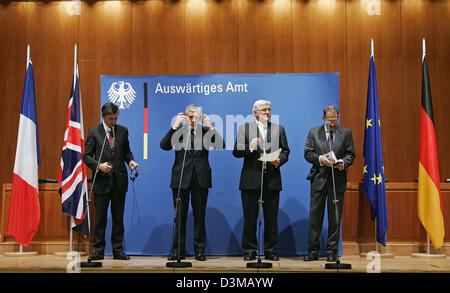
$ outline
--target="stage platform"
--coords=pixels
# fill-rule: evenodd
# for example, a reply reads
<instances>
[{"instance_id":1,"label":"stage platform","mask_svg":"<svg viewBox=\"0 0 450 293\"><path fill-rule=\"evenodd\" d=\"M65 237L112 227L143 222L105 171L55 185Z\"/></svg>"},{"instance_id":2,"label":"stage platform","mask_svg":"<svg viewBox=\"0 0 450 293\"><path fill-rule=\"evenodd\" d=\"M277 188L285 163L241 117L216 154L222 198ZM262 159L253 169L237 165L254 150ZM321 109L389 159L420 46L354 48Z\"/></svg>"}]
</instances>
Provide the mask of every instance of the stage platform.
<instances>
[{"instance_id":1,"label":"stage platform","mask_svg":"<svg viewBox=\"0 0 450 293\"><path fill-rule=\"evenodd\" d=\"M207 256L207 261L196 261L191 255L182 261L192 262L192 268L166 268L167 258L162 256L131 256L130 261L113 260L112 256L105 256L101 268L78 268L73 265L78 262L76 257L64 257L52 255L38 255L26 257L0 255L0 273L64 273L68 272L91 273L197 273L205 274L210 273L247 273L251 274L258 273L333 273L337 271L325 269L326 258L322 258L318 261L304 262L302 256L282 256L279 261L270 261L274 267L267 269L248 269L242 256ZM365 273L377 270L381 273L450 273L450 257L440 259L426 258L416 258L409 256L395 256L391 258L368 259L353 255L344 256L340 258L342 263L348 263L352 265L352 270L340 270L339 273ZM80 261L86 261L87 257L82 255Z\"/></svg>"}]
</instances>

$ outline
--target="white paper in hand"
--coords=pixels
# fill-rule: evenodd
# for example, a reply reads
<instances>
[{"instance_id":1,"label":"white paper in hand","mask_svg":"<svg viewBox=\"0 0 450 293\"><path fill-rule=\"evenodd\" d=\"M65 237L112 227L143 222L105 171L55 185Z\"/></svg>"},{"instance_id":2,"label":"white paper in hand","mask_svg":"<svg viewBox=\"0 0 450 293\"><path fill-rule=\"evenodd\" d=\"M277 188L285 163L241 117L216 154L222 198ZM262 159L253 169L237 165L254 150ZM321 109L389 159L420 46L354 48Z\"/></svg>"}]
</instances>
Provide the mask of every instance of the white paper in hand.
<instances>
[{"instance_id":1,"label":"white paper in hand","mask_svg":"<svg viewBox=\"0 0 450 293\"><path fill-rule=\"evenodd\" d=\"M266 162L268 161L270 162L275 161L279 158L279 154L280 154L282 150L281 148L276 151L271 153L270 153L262 155L258 160L263 161L263 162L266 161Z\"/></svg>"}]
</instances>

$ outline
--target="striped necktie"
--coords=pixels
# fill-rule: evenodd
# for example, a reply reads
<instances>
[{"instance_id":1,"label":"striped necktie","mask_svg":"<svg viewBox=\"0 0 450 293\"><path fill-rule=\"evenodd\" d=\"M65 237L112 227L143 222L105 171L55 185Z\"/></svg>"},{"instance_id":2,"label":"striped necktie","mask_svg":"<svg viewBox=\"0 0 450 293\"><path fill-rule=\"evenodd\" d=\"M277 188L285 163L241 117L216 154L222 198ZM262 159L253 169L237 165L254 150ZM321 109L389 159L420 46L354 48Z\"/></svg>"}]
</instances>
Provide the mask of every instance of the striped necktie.
<instances>
[{"instance_id":1,"label":"striped necktie","mask_svg":"<svg viewBox=\"0 0 450 293\"><path fill-rule=\"evenodd\" d=\"M108 141L110 146L110 147L114 154L114 152L115 138L114 137L112 129L111 131L110 129L108 133L109 135Z\"/></svg>"}]
</instances>

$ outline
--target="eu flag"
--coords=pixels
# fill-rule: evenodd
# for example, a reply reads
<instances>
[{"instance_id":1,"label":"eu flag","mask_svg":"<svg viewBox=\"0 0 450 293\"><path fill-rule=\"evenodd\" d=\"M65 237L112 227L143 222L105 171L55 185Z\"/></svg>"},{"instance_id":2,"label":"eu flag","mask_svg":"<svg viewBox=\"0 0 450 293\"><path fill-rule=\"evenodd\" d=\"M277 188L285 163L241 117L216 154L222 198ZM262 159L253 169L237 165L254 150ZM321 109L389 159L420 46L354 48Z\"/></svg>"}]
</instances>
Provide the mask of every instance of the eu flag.
<instances>
[{"instance_id":1,"label":"eu flag","mask_svg":"<svg viewBox=\"0 0 450 293\"><path fill-rule=\"evenodd\" d=\"M363 190L371 206L371 220L376 219L376 229L377 233L376 238L379 243L386 246L386 231L388 228L388 221L386 201L385 179L380 126L380 122L375 65L373 55L370 60L369 78L368 87L365 124L364 147L363 155L364 157L363 183Z\"/></svg>"}]
</instances>

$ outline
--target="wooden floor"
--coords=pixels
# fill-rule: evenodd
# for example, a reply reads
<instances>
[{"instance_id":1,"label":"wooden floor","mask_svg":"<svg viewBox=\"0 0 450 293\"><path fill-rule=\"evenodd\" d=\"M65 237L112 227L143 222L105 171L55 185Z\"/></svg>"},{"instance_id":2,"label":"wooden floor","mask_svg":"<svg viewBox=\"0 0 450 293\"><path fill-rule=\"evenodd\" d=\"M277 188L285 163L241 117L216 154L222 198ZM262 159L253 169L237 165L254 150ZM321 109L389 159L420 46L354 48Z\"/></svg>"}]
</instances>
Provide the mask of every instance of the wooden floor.
<instances>
[{"instance_id":1,"label":"wooden floor","mask_svg":"<svg viewBox=\"0 0 450 293\"><path fill-rule=\"evenodd\" d=\"M94 273L217 273L254 273L258 272L277 273L328 273L336 271L325 269L326 259L312 262L304 262L302 256L286 257L281 257L279 261L272 261L273 267L269 269L248 269L245 262L241 256L209 256L205 262L196 261L193 257L187 257L186 261L192 263L192 267L184 269L174 269L166 267L167 259L161 256L131 256L130 261L113 260L111 256L105 256L101 268L78 268L74 265L80 261L86 261L86 256L79 257L64 257L52 255L41 255L22 257L0 255L0 273L60 273L71 272ZM391 258L379 258L377 264L375 259L368 259L353 255L341 257L341 263L350 263L353 269L339 272L352 273L365 273L378 268L380 273L450 273L450 257L440 259L416 258L409 256L395 256Z\"/></svg>"}]
</instances>

